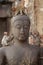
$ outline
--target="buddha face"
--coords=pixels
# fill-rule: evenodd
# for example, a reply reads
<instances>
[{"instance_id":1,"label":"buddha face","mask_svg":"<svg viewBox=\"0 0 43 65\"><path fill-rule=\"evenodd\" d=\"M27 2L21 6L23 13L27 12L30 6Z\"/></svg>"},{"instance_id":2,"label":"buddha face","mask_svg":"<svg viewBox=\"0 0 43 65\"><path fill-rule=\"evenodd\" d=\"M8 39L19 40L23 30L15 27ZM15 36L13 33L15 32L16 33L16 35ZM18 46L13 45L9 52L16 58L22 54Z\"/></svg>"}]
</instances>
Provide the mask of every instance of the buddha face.
<instances>
[{"instance_id":1,"label":"buddha face","mask_svg":"<svg viewBox=\"0 0 43 65\"><path fill-rule=\"evenodd\" d=\"M14 37L17 39L21 41L27 40L29 32L30 26L29 21L25 20L16 20L18 21L14 22Z\"/></svg>"}]
</instances>

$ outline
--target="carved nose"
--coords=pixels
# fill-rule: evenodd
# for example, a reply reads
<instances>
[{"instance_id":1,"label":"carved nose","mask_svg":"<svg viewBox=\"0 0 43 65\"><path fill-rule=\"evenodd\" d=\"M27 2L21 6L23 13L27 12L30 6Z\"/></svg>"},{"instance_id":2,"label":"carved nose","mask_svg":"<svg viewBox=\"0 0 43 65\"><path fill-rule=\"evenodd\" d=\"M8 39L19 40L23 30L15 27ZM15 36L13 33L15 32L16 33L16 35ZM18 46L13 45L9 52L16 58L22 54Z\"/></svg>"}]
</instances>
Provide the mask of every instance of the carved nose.
<instances>
[{"instance_id":1,"label":"carved nose","mask_svg":"<svg viewBox=\"0 0 43 65\"><path fill-rule=\"evenodd\" d=\"M20 33L23 34L24 34L24 30L25 29L21 28Z\"/></svg>"}]
</instances>

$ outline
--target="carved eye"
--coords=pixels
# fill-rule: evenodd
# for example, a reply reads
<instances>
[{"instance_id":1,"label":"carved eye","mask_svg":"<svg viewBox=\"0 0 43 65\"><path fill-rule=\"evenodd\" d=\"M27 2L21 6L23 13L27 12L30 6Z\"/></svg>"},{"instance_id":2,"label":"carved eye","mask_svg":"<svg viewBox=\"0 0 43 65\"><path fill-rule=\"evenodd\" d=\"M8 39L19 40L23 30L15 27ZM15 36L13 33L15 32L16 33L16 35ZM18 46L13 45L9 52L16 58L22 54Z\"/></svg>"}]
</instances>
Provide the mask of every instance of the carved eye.
<instances>
[{"instance_id":1,"label":"carved eye","mask_svg":"<svg viewBox=\"0 0 43 65\"><path fill-rule=\"evenodd\" d=\"M18 25L17 24L16 28L19 29L22 27Z\"/></svg>"},{"instance_id":2,"label":"carved eye","mask_svg":"<svg viewBox=\"0 0 43 65\"><path fill-rule=\"evenodd\" d=\"M24 26L25 29L28 29L28 26Z\"/></svg>"}]
</instances>

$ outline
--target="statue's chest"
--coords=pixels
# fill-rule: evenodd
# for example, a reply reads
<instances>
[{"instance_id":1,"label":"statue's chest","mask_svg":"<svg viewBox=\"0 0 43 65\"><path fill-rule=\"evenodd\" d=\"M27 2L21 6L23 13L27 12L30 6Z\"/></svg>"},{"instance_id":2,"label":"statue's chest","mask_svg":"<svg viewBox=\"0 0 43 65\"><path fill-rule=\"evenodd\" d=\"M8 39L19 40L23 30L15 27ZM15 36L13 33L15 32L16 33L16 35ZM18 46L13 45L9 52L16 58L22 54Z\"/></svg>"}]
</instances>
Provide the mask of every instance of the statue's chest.
<instances>
[{"instance_id":1,"label":"statue's chest","mask_svg":"<svg viewBox=\"0 0 43 65\"><path fill-rule=\"evenodd\" d=\"M33 53L32 51L28 51L27 49L27 51L23 49L24 50L17 50L16 52L12 51L12 53L8 52L7 57L8 65L30 65L34 63L36 63L33 65L36 65L37 59L37 54Z\"/></svg>"},{"instance_id":2,"label":"statue's chest","mask_svg":"<svg viewBox=\"0 0 43 65\"><path fill-rule=\"evenodd\" d=\"M8 60L8 64L11 65L29 65L33 64L36 65L37 61L36 57L31 57L30 55L28 56L22 56L22 55L18 57L13 57L9 59Z\"/></svg>"}]
</instances>

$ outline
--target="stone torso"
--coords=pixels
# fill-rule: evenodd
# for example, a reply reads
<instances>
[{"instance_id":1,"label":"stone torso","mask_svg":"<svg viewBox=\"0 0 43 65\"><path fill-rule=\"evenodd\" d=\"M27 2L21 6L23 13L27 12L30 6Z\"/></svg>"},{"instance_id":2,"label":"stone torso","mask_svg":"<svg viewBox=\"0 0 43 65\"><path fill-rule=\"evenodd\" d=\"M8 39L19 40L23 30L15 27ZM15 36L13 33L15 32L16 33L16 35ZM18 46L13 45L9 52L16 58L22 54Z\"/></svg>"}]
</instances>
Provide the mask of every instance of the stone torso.
<instances>
[{"instance_id":1,"label":"stone torso","mask_svg":"<svg viewBox=\"0 0 43 65\"><path fill-rule=\"evenodd\" d=\"M6 65L38 65L37 60L38 62L38 48L34 46L30 46L26 45L28 46L12 46L5 48L5 52L4 50L5 54L5 56L4 61L5 59L5 63L4 65L8 64Z\"/></svg>"}]
</instances>

